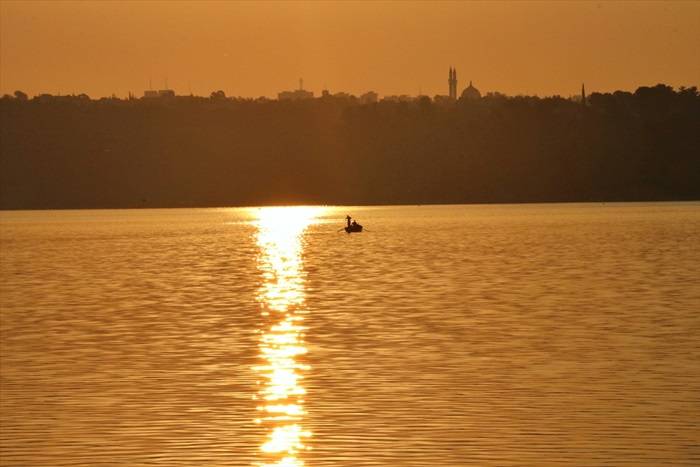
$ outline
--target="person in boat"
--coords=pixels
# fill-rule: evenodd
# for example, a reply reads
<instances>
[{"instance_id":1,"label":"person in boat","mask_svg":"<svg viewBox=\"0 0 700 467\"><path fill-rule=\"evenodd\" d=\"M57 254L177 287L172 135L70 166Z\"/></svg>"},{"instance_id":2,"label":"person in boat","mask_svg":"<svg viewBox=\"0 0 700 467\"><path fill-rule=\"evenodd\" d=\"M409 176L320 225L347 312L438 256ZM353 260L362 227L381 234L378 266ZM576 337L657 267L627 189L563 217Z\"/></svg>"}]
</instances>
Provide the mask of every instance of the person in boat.
<instances>
[{"instance_id":1,"label":"person in boat","mask_svg":"<svg viewBox=\"0 0 700 467\"><path fill-rule=\"evenodd\" d=\"M356 221L352 219L351 228L356 229L358 225Z\"/></svg>"},{"instance_id":2,"label":"person in boat","mask_svg":"<svg viewBox=\"0 0 700 467\"><path fill-rule=\"evenodd\" d=\"M351 228L351 220L352 220L351 216L347 215L346 217L347 223L347 228Z\"/></svg>"}]
</instances>

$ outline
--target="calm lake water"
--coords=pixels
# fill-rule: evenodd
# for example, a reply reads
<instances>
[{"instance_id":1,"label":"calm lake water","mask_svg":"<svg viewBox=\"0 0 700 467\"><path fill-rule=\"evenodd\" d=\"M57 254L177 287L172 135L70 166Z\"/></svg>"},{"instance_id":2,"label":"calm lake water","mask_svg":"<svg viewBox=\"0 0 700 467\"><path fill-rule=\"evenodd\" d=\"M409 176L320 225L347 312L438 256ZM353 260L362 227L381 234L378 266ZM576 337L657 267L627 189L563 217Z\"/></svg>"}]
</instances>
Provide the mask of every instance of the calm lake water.
<instances>
[{"instance_id":1,"label":"calm lake water","mask_svg":"<svg viewBox=\"0 0 700 467\"><path fill-rule=\"evenodd\" d=\"M694 203L406 207L218 209L0 212L0 303L1 307L0 464L4 466L341 466L415 466L700 465L700 204ZM349 212L369 230L351 235L338 232Z\"/></svg>"}]
</instances>

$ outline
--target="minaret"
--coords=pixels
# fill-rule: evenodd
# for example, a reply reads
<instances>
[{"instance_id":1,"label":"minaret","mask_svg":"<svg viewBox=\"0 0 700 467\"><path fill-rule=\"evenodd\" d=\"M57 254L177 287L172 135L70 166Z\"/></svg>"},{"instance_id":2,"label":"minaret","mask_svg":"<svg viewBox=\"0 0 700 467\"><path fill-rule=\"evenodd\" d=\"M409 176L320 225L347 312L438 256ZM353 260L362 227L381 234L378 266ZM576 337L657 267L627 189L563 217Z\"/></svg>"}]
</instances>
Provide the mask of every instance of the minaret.
<instances>
[{"instance_id":1,"label":"minaret","mask_svg":"<svg viewBox=\"0 0 700 467\"><path fill-rule=\"evenodd\" d=\"M448 82L449 86L449 97L453 99L456 99L457 89L457 84L456 69L450 67L449 74L449 78Z\"/></svg>"},{"instance_id":2,"label":"minaret","mask_svg":"<svg viewBox=\"0 0 700 467\"><path fill-rule=\"evenodd\" d=\"M585 85L586 84L582 83L581 94L581 104L584 106L588 105L587 104L587 102L585 90Z\"/></svg>"},{"instance_id":3,"label":"minaret","mask_svg":"<svg viewBox=\"0 0 700 467\"><path fill-rule=\"evenodd\" d=\"M450 66L449 70L448 83L448 94L451 98L452 94L452 69Z\"/></svg>"},{"instance_id":4,"label":"minaret","mask_svg":"<svg viewBox=\"0 0 700 467\"><path fill-rule=\"evenodd\" d=\"M458 85L456 68L454 69L453 70L453 99L457 99L457 89Z\"/></svg>"}]
</instances>

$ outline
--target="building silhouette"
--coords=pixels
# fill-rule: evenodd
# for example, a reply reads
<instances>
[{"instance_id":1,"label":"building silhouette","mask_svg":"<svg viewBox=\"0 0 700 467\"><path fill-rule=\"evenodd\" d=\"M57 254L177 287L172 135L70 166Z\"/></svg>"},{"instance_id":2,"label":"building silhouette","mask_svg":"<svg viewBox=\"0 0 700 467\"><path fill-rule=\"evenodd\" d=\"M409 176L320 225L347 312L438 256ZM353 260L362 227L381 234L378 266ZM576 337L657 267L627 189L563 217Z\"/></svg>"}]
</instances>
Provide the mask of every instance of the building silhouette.
<instances>
[{"instance_id":1,"label":"building silhouette","mask_svg":"<svg viewBox=\"0 0 700 467\"><path fill-rule=\"evenodd\" d=\"M448 94L451 99L457 99L457 75L456 70L450 67L449 72L449 76L448 80L449 90Z\"/></svg>"},{"instance_id":2,"label":"building silhouette","mask_svg":"<svg viewBox=\"0 0 700 467\"><path fill-rule=\"evenodd\" d=\"M314 97L314 92L303 90L303 79L299 79L299 89L292 91L283 91L278 93L278 100L295 100L310 99Z\"/></svg>"},{"instance_id":3,"label":"building silhouette","mask_svg":"<svg viewBox=\"0 0 700 467\"><path fill-rule=\"evenodd\" d=\"M175 97L175 93L174 90L168 89L164 89L162 90L148 90L144 91L143 98L160 98Z\"/></svg>"},{"instance_id":4,"label":"building silhouette","mask_svg":"<svg viewBox=\"0 0 700 467\"><path fill-rule=\"evenodd\" d=\"M479 90L475 87L473 85L471 80L470 79L469 86L462 91L460 99L477 99L481 98L481 94Z\"/></svg>"},{"instance_id":5,"label":"building silhouette","mask_svg":"<svg viewBox=\"0 0 700 467\"><path fill-rule=\"evenodd\" d=\"M448 84L448 95L449 99L454 100L458 99L457 92L457 85L458 85L456 68L449 67ZM463 90L460 96L461 99L476 99L481 98L481 93L477 88L473 86L471 80L468 87Z\"/></svg>"}]
</instances>

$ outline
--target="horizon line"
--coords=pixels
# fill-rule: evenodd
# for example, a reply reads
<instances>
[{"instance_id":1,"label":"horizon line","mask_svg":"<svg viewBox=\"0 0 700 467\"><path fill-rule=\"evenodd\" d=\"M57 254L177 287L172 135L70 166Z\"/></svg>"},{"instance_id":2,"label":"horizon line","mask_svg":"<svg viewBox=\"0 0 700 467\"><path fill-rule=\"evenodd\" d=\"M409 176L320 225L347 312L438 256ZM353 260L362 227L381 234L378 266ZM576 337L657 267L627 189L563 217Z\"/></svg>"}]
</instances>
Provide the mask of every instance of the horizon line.
<instances>
[{"instance_id":1,"label":"horizon line","mask_svg":"<svg viewBox=\"0 0 700 467\"><path fill-rule=\"evenodd\" d=\"M9 98L14 98L17 92L24 94L30 99L41 97L75 97L86 96L91 100L111 99L126 100L152 99L157 97L145 97L146 91L161 92L173 92L172 97L189 97L210 99L214 93L223 92L222 88L211 91L210 96L192 93L186 94L177 94L173 88L165 88L163 89L144 89L140 96L131 91L127 91L126 96L113 94L94 97L84 92L77 92L52 94L48 92L41 92L30 95L19 89L9 92L3 92L0 99ZM433 95L425 94L381 94L372 90L367 90L360 94L355 94L345 91L329 92L327 96L322 93L329 91L325 87L318 96L314 92L304 88L304 91L314 94L306 99L321 99L327 97L348 97L358 99L365 95L373 93L377 95L377 100L384 100L388 98L400 98L417 99L426 97L432 100L436 98L443 98L450 99L448 94L437 94ZM557 94L540 94L536 93L530 94L526 93L510 94L495 90L483 92L482 97L492 96L517 97L558 98L570 99L581 96L581 91L567 95ZM665 86L677 91L687 89L698 88L698 85L685 85L675 86L661 82L653 84L641 85L634 89L618 89L607 91L601 91L586 89L587 96L594 94L611 94L617 92L628 92L632 93L641 88L651 88L659 86ZM306 100L304 99L280 99L279 94L288 92L293 93L299 91L299 89L279 91L277 96L273 97L266 95L255 96L229 95L224 92L224 99L231 100Z\"/></svg>"}]
</instances>

